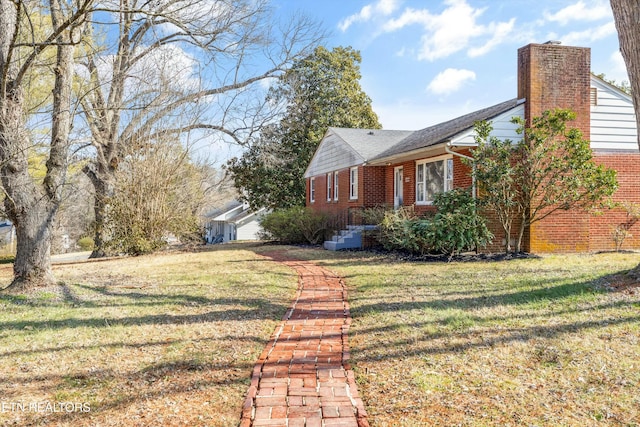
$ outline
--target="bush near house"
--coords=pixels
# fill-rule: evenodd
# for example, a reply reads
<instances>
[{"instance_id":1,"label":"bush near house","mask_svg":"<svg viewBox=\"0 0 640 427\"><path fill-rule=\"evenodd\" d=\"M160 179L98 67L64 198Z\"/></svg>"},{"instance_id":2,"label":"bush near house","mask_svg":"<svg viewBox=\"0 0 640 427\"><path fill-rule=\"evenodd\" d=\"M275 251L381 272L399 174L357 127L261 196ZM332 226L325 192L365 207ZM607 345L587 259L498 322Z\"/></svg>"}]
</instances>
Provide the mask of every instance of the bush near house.
<instances>
[{"instance_id":1,"label":"bush near house","mask_svg":"<svg viewBox=\"0 0 640 427\"><path fill-rule=\"evenodd\" d=\"M437 209L436 213L427 218L417 217L412 209L403 209L387 211L379 225L380 229L377 238L384 248L388 250L401 250L419 254L434 253L443 253L451 256L486 245L490 242L494 235L487 229L486 221L476 211L475 201L467 190L457 189L435 195L434 205Z\"/></svg>"},{"instance_id":2,"label":"bush near house","mask_svg":"<svg viewBox=\"0 0 640 427\"><path fill-rule=\"evenodd\" d=\"M298 206L291 208L273 211L273 212L264 216L260 223L263 229L263 232L260 237L265 240L273 240L285 244L318 244L326 240L334 230L335 219L333 215Z\"/></svg>"}]
</instances>

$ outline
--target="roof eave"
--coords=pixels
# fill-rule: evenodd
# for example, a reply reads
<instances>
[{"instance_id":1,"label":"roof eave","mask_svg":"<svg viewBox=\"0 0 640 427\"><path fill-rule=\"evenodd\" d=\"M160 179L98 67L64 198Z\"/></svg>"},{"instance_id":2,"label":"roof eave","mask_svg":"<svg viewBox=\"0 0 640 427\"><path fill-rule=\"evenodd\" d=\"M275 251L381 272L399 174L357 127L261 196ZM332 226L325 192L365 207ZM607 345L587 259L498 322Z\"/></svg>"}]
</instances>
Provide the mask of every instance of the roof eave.
<instances>
[{"instance_id":1,"label":"roof eave","mask_svg":"<svg viewBox=\"0 0 640 427\"><path fill-rule=\"evenodd\" d=\"M437 155L440 150L444 153L444 146L449 142L448 138L447 140L439 142L428 147L424 147L405 152L395 154L383 157L373 159L368 161L367 166L381 166L400 163L406 161L416 160L422 158Z\"/></svg>"}]
</instances>

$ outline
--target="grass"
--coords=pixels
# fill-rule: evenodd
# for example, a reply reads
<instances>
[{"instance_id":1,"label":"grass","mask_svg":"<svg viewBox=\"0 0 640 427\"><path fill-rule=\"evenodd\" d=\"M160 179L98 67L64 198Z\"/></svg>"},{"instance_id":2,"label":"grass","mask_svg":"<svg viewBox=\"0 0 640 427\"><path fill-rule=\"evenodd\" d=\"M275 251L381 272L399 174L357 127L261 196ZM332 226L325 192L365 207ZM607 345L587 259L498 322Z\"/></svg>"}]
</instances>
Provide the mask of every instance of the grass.
<instances>
[{"instance_id":1,"label":"grass","mask_svg":"<svg viewBox=\"0 0 640 427\"><path fill-rule=\"evenodd\" d=\"M53 271L62 284L27 295L0 295L0 405L0 425L31 426L184 426L232 426L237 424L253 365L291 302L297 283L295 273L280 265L266 261L244 247L227 246L207 252L170 254L55 266ZM90 411L55 412L46 408L41 412L18 409L38 402L51 404L67 402L83 405ZM0 281L10 282L11 265L0 266Z\"/></svg>"},{"instance_id":2,"label":"grass","mask_svg":"<svg viewBox=\"0 0 640 427\"><path fill-rule=\"evenodd\" d=\"M616 292L608 291L609 275L637 265L638 254L567 255L502 262L410 263L365 253L334 253L312 249L279 247L296 257L311 259L343 276L348 285L353 323L350 329L351 358L372 426L640 426L640 290L631 288ZM63 284L28 295L0 295L0 404L43 402L87 403L91 412L34 412L0 409L0 425L95 426L236 426L252 367L293 297L297 280L293 272L258 255L272 247L232 245L206 252L170 254L56 266L55 273ZM10 265L0 266L0 280L10 281Z\"/></svg>"},{"instance_id":3,"label":"grass","mask_svg":"<svg viewBox=\"0 0 640 427\"><path fill-rule=\"evenodd\" d=\"M634 267L640 259L637 254L568 255L497 262L411 263L355 253L331 254L322 251L291 249L291 254L316 261L346 278L354 321L350 330L350 346L358 383L372 426L640 426L640 291L636 289L615 292L607 291L607 275Z\"/></svg>"}]
</instances>

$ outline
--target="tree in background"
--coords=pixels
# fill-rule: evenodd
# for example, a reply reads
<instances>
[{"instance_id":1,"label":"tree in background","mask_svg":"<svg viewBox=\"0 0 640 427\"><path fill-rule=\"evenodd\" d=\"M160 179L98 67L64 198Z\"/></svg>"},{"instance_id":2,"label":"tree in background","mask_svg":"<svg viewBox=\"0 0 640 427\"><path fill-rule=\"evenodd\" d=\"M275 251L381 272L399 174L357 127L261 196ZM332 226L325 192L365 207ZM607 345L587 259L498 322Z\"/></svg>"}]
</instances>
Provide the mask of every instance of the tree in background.
<instances>
[{"instance_id":1,"label":"tree in background","mask_svg":"<svg viewBox=\"0 0 640 427\"><path fill-rule=\"evenodd\" d=\"M476 127L481 144L472 152L476 163L475 171L480 191L480 202L498 215L506 234L505 250L510 251L510 231L513 220L519 219L515 250L520 253L525 229L535 223L560 210L582 209L589 210L600 205L616 191L617 184L615 171L595 163L589 143L577 128L567 128L567 122L575 119L575 113L565 109L554 109L533 119L530 127L525 127L524 119L515 116L511 121L519 125L517 131L523 138L515 143L490 138L491 126L479 123Z\"/></svg>"},{"instance_id":2,"label":"tree in background","mask_svg":"<svg viewBox=\"0 0 640 427\"><path fill-rule=\"evenodd\" d=\"M139 146L130 147L130 151L121 157L121 163L115 175L115 192L108 202L110 209L110 220L107 227L106 249L111 253L117 254L138 255L152 252L165 246L170 234L182 240L187 239L199 238L199 216L204 194L202 183L204 175L203 170L192 161L187 150L169 134L164 138L156 134L154 138Z\"/></svg>"},{"instance_id":3,"label":"tree in background","mask_svg":"<svg viewBox=\"0 0 640 427\"><path fill-rule=\"evenodd\" d=\"M114 200L118 167L140 140L155 141L154 134L182 140L206 136L243 145L272 117L272 108L264 102L265 94L259 82L280 76L297 59L306 55L315 47L322 35L316 24L303 17L293 17L286 23L274 22L268 0L227 1L165 0L150 2L142 0L107 1L102 3L102 14L111 18L92 21L92 38L84 45L85 51L77 77L77 90L81 103L83 116L90 132L85 138L91 141L87 154L91 159L84 170L94 186L95 246L92 257L104 256L108 245L110 214L109 201ZM102 43L101 34L107 35Z\"/></svg>"},{"instance_id":4,"label":"tree in background","mask_svg":"<svg viewBox=\"0 0 640 427\"><path fill-rule=\"evenodd\" d=\"M228 169L242 198L254 209L262 207L281 208L305 205L305 188L304 173L320 141L329 127L361 128L376 129L381 128L377 115L373 112L370 99L360 87L360 53L350 47L336 47L330 51L323 47L317 47L313 54L298 61L284 74L270 91L271 102L284 106L284 113L279 122L263 129L258 140L239 158L232 159L228 164Z\"/></svg>"}]
</instances>

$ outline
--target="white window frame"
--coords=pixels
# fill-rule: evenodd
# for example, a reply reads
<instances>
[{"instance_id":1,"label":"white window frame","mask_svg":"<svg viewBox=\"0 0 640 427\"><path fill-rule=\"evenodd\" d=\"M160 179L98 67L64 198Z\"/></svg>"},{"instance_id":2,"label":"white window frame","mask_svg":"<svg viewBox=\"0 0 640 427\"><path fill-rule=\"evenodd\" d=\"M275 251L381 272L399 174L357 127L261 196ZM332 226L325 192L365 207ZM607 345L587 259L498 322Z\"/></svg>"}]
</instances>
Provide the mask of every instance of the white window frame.
<instances>
[{"instance_id":1,"label":"white window frame","mask_svg":"<svg viewBox=\"0 0 640 427\"><path fill-rule=\"evenodd\" d=\"M333 199L334 201L338 201L339 197L339 172L335 171L333 175Z\"/></svg>"},{"instance_id":2,"label":"white window frame","mask_svg":"<svg viewBox=\"0 0 640 427\"><path fill-rule=\"evenodd\" d=\"M350 200L357 200L358 198L358 167L354 167L350 168Z\"/></svg>"},{"instance_id":3,"label":"white window frame","mask_svg":"<svg viewBox=\"0 0 640 427\"><path fill-rule=\"evenodd\" d=\"M332 184L332 176L333 174L331 172L326 174L326 199L329 203L332 199L332 193L333 189Z\"/></svg>"},{"instance_id":4,"label":"white window frame","mask_svg":"<svg viewBox=\"0 0 640 427\"><path fill-rule=\"evenodd\" d=\"M309 199L310 197L310 202L313 203L315 202L315 178L310 178L310 192Z\"/></svg>"},{"instance_id":5,"label":"white window frame","mask_svg":"<svg viewBox=\"0 0 640 427\"><path fill-rule=\"evenodd\" d=\"M443 186L442 187L445 192L450 191L453 187L453 155L443 155L435 157L416 161L415 182L415 189L416 205L432 205L434 200L428 200L426 192L427 188L427 178L424 172L425 168L423 166L423 180L419 181L419 166L437 162L444 162ZM420 200L420 188L424 195L423 200Z\"/></svg>"}]
</instances>

